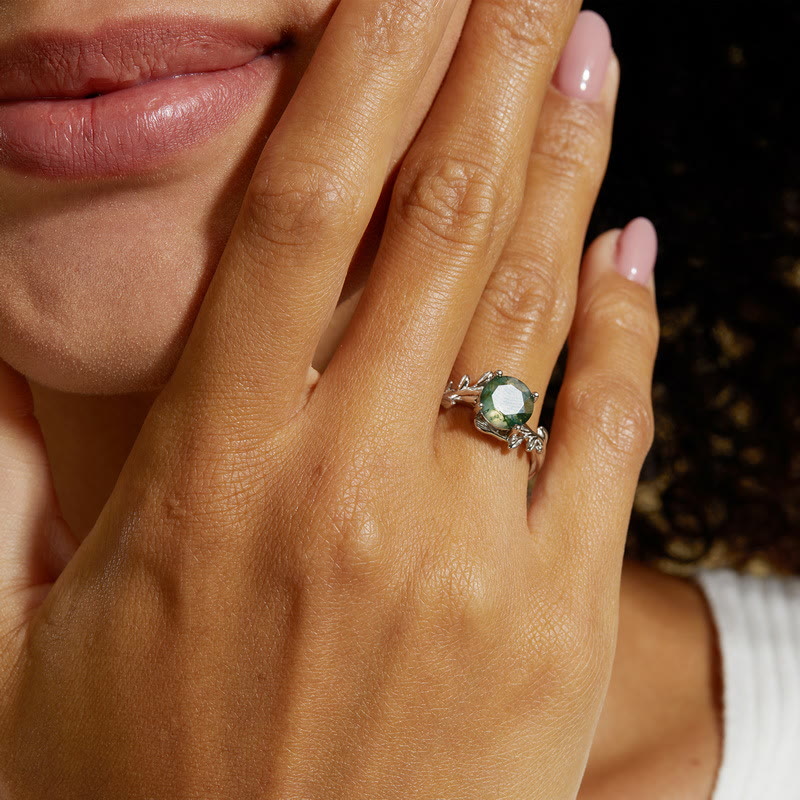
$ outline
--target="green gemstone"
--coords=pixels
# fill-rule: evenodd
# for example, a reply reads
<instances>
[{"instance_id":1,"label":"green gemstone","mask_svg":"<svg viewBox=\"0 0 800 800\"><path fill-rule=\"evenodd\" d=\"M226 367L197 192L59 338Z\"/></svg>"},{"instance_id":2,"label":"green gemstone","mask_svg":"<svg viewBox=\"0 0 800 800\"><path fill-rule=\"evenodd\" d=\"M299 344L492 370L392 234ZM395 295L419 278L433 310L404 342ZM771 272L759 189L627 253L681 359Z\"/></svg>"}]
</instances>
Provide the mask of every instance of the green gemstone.
<instances>
[{"instance_id":1,"label":"green gemstone","mask_svg":"<svg viewBox=\"0 0 800 800\"><path fill-rule=\"evenodd\" d=\"M521 425L527 422L533 413L534 401L533 395L526 385L518 379L508 376L500 376L492 379L484 386L480 396L481 414L490 424L499 429L508 430L517 425Z\"/></svg>"}]
</instances>

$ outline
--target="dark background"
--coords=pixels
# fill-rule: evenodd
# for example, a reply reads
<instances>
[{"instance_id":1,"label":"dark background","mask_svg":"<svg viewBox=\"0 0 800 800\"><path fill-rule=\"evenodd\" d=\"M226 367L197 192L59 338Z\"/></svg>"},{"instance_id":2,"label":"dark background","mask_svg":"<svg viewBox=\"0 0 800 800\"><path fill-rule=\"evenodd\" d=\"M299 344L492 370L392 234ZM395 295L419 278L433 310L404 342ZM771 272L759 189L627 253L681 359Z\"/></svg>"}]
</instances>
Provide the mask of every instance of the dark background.
<instances>
[{"instance_id":1,"label":"dark background","mask_svg":"<svg viewBox=\"0 0 800 800\"><path fill-rule=\"evenodd\" d=\"M655 376L656 441L644 467L629 536L629 552L648 561L671 555L672 564L698 559L759 569L770 562L780 570L800 572L800 307L800 153L797 145L800 127L792 114L800 96L800 2L728 3L653 3L640 0L610 0L585 3L608 20L622 73L612 159L587 240L640 214L653 219L661 244L655 273L663 336Z\"/></svg>"}]
</instances>

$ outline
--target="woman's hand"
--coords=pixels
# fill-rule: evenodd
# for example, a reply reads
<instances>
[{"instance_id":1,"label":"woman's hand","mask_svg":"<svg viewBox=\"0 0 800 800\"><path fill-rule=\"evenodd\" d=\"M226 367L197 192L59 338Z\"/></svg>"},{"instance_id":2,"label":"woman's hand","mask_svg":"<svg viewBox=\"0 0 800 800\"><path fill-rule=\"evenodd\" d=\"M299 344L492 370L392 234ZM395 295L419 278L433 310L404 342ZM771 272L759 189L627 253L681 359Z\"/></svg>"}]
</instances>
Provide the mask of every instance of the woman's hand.
<instances>
[{"instance_id":1,"label":"woman's hand","mask_svg":"<svg viewBox=\"0 0 800 800\"><path fill-rule=\"evenodd\" d=\"M578 790L611 669L622 550L637 476L651 437L650 379L658 332L652 289L623 278L613 264L619 231L602 236L588 253L576 292L583 237L606 163L618 71L613 57L601 97L575 83L578 100L547 86L578 9L576 0L474 0L445 84L398 174L382 243L355 317L322 376L308 366L385 179L396 130L445 26L454 0L342 0L300 86L265 149L237 223L175 374L153 407L98 523L52 586L44 580L47 548L60 524L38 432L19 376L4 372L0 499L3 511L0 784L9 800L82 798L374 800L378 798L573 798ZM526 506L527 456L475 431L465 409L439 410L447 379L499 368L543 392L573 317L567 371L544 468ZM573 46L556 79L568 89L576 55ZM652 266L630 261L630 236L619 249L623 268Z\"/></svg>"}]
</instances>

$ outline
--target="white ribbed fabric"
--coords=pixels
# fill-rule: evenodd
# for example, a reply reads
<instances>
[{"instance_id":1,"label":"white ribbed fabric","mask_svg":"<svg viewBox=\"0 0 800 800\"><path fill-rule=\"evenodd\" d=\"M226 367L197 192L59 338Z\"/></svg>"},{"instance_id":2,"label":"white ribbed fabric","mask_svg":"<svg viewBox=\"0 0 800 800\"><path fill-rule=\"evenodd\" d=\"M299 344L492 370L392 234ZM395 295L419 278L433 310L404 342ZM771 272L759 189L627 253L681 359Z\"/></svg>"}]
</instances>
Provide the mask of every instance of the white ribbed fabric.
<instances>
[{"instance_id":1,"label":"white ribbed fabric","mask_svg":"<svg viewBox=\"0 0 800 800\"><path fill-rule=\"evenodd\" d=\"M712 800L800 800L800 577L760 577L740 574L730 569L702 569L694 576L707 597L717 629L722 660L724 737L722 760Z\"/></svg>"}]
</instances>

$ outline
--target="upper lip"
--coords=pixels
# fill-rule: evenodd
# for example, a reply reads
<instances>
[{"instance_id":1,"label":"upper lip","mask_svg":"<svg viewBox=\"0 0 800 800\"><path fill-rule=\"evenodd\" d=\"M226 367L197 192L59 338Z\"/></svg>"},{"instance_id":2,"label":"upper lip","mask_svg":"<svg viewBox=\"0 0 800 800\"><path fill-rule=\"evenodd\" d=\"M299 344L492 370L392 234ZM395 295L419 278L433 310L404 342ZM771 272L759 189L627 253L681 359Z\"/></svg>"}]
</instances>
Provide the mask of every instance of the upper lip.
<instances>
[{"instance_id":1,"label":"upper lip","mask_svg":"<svg viewBox=\"0 0 800 800\"><path fill-rule=\"evenodd\" d=\"M169 24L162 20L109 25L92 35L71 36L60 34L30 36L0 48L0 101L31 100L50 98L82 98L119 90L154 80L179 75L232 69L286 46L289 36L285 33L271 34L214 22L174 22Z\"/></svg>"}]
</instances>

